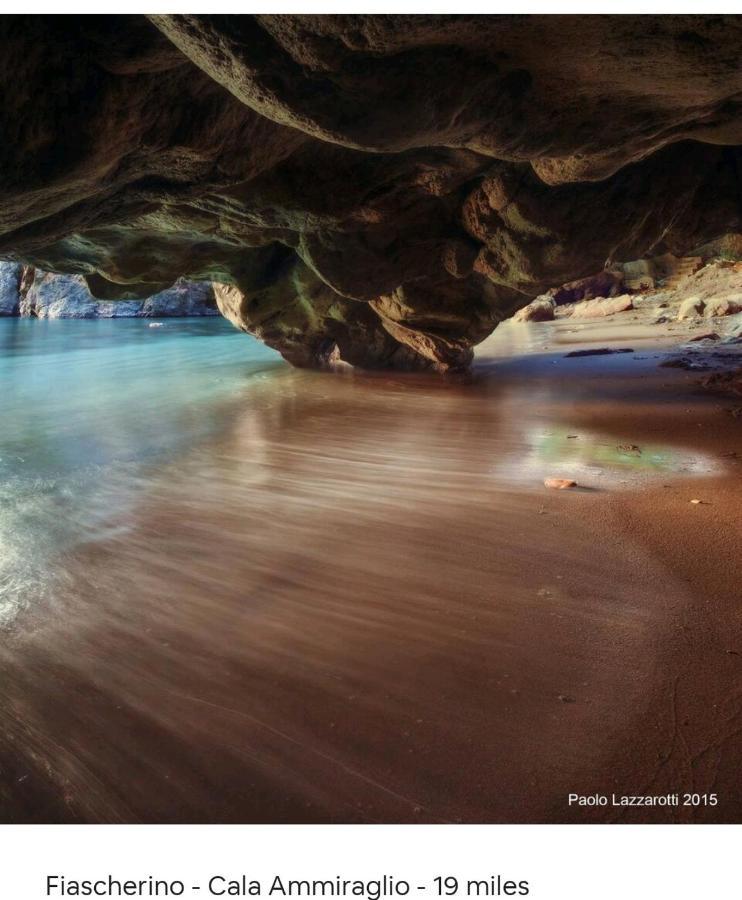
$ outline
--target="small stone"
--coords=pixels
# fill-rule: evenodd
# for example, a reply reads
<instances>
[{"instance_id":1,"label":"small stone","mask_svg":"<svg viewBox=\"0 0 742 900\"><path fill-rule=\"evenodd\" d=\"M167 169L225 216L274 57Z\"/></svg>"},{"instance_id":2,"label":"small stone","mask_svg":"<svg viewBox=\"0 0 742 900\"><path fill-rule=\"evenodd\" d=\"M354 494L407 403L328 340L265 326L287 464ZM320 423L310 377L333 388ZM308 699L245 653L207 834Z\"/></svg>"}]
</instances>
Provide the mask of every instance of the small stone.
<instances>
[{"instance_id":1,"label":"small stone","mask_svg":"<svg viewBox=\"0 0 742 900\"><path fill-rule=\"evenodd\" d=\"M705 307L705 303L700 297L691 297L682 302L678 310L677 317L678 320L685 320L695 318L703 313Z\"/></svg>"},{"instance_id":2,"label":"small stone","mask_svg":"<svg viewBox=\"0 0 742 900\"><path fill-rule=\"evenodd\" d=\"M517 312L513 317L513 322L534 322L549 321L555 319L555 305L553 299L546 296L537 298Z\"/></svg>"},{"instance_id":3,"label":"small stone","mask_svg":"<svg viewBox=\"0 0 742 900\"><path fill-rule=\"evenodd\" d=\"M557 478L544 478L544 484L547 488L560 490L572 488L577 486L577 482L571 479Z\"/></svg>"},{"instance_id":4,"label":"small stone","mask_svg":"<svg viewBox=\"0 0 742 900\"><path fill-rule=\"evenodd\" d=\"M605 347L600 348L572 351L565 354L565 358L575 358L591 356L600 356L614 354L632 353L634 352L633 348L610 348Z\"/></svg>"},{"instance_id":5,"label":"small stone","mask_svg":"<svg viewBox=\"0 0 742 900\"><path fill-rule=\"evenodd\" d=\"M689 342L696 342L708 340L712 341L716 341L720 340L720 335L715 332L709 332L699 335L697 335L689 339Z\"/></svg>"},{"instance_id":6,"label":"small stone","mask_svg":"<svg viewBox=\"0 0 742 900\"><path fill-rule=\"evenodd\" d=\"M557 696L559 700L564 703L572 703L576 702L574 698L570 696L561 694Z\"/></svg>"},{"instance_id":7,"label":"small stone","mask_svg":"<svg viewBox=\"0 0 742 900\"><path fill-rule=\"evenodd\" d=\"M697 360L686 357L671 357L660 363L660 367L685 369L691 371L703 371L708 369L709 365L702 360Z\"/></svg>"},{"instance_id":8,"label":"small stone","mask_svg":"<svg viewBox=\"0 0 742 900\"><path fill-rule=\"evenodd\" d=\"M742 311L742 297L738 296L729 296L725 297L716 297L707 301L704 311L705 317L709 318L733 315Z\"/></svg>"}]
</instances>

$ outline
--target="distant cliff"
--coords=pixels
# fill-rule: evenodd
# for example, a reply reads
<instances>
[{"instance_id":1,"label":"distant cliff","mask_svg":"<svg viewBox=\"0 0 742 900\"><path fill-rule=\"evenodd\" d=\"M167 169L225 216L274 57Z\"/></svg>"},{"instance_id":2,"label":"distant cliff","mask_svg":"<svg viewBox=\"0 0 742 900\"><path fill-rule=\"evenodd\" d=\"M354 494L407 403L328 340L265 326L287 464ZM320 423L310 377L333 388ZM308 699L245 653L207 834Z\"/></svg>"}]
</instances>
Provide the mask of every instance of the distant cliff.
<instances>
[{"instance_id":1,"label":"distant cliff","mask_svg":"<svg viewBox=\"0 0 742 900\"><path fill-rule=\"evenodd\" d=\"M0 262L0 316L14 316L19 315L20 295L19 290L22 271L24 267L17 263Z\"/></svg>"},{"instance_id":2,"label":"distant cliff","mask_svg":"<svg viewBox=\"0 0 742 900\"><path fill-rule=\"evenodd\" d=\"M0 316L16 316L46 318L103 318L136 317L161 318L165 317L218 315L212 283L178 281L172 287L143 299L129 300L98 300L92 296L82 276L72 275L59 275L11 262L0 262Z\"/></svg>"}]
</instances>

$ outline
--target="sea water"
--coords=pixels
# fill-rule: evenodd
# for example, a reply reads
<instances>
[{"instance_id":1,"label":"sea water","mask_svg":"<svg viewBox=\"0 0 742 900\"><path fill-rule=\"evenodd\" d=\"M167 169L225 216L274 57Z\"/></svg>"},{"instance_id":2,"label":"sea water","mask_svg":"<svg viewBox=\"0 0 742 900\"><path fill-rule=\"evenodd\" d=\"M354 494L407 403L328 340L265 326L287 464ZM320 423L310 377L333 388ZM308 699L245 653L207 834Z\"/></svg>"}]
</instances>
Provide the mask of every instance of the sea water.
<instances>
[{"instance_id":1,"label":"sea water","mask_svg":"<svg viewBox=\"0 0 742 900\"><path fill-rule=\"evenodd\" d=\"M284 366L277 353L218 318L169 319L154 329L148 319L44 320L17 318L0 319L0 626L7 623L25 604L44 594L57 553L97 534L102 522L111 520L112 504L131 502L141 470L197 444L218 430L220 402L243 395L252 381Z\"/></svg>"},{"instance_id":2,"label":"sea water","mask_svg":"<svg viewBox=\"0 0 742 900\"><path fill-rule=\"evenodd\" d=\"M49 604L60 591L69 552L83 543L115 537L142 502L176 477L183 477L183 497L210 490L212 498L224 494L221 513L240 515L255 502L257 480L274 477L287 445L309 429L300 458L312 460L312 471L291 487L294 497L322 486L322 500L353 510L371 494L395 506L395 478L404 472L404 488L420 501L430 502L450 472L481 485L542 489L543 476L556 472L598 489L617 488L672 473L710 475L714 467L700 454L646 444L639 453L615 437L573 427L549 411L586 398L580 382L569 391L552 374L555 359L568 371L571 360L530 351L521 356L504 328L495 343L504 355L499 370L470 386L408 376L346 377L291 371L278 354L220 318L172 319L157 324L143 319L51 320L11 318L0 321L0 629L30 604ZM235 485L235 469L223 456L224 442L239 441L240 481ZM368 458L351 480L338 477L344 463ZM271 515L280 510L280 489L271 500ZM379 478L366 481L370 464L378 467ZM223 526L215 525L214 541Z\"/></svg>"}]
</instances>

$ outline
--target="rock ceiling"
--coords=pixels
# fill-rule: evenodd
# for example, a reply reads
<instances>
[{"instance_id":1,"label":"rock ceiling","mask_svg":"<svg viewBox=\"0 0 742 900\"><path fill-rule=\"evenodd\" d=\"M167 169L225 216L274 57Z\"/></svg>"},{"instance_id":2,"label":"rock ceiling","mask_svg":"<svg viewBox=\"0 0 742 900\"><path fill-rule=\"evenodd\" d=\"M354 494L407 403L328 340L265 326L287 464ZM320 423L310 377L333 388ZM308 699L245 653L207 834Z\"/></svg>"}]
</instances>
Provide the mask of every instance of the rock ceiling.
<instances>
[{"instance_id":1,"label":"rock ceiling","mask_svg":"<svg viewBox=\"0 0 742 900\"><path fill-rule=\"evenodd\" d=\"M0 18L2 48L0 258L20 260L52 271L84 274L94 295L107 299L144 296L182 277L217 281L222 313L300 365L316 366L336 357L366 367L460 369L497 322L550 286L596 272L613 262L669 251L680 253L742 224L742 18L719 16L265 16L7 16Z\"/></svg>"}]
</instances>

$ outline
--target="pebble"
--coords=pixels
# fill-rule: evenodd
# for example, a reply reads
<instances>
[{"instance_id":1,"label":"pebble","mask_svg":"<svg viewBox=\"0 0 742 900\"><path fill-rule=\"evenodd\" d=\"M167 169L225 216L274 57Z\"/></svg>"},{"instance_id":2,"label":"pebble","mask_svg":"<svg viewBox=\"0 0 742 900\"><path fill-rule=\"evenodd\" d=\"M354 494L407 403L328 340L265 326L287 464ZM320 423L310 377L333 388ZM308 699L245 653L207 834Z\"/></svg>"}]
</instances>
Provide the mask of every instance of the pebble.
<instances>
[{"instance_id":1,"label":"pebble","mask_svg":"<svg viewBox=\"0 0 742 900\"><path fill-rule=\"evenodd\" d=\"M573 358L590 356L631 353L634 352L633 348L616 348L604 347L602 348L580 350L572 351L564 354L565 358Z\"/></svg>"},{"instance_id":2,"label":"pebble","mask_svg":"<svg viewBox=\"0 0 742 900\"><path fill-rule=\"evenodd\" d=\"M577 482L571 479L557 478L546 478L544 481L544 485L548 488L561 490L571 488L577 486Z\"/></svg>"}]
</instances>

